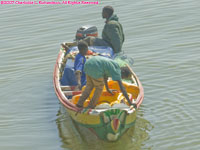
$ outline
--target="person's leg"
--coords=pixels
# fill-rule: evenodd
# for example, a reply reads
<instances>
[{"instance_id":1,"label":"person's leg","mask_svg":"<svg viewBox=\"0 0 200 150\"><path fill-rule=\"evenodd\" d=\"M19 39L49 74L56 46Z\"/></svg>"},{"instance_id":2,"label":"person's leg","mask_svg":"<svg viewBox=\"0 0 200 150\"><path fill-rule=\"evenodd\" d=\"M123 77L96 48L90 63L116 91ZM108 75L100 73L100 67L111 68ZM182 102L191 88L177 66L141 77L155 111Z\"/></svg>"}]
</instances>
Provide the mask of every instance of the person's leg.
<instances>
[{"instance_id":1,"label":"person's leg","mask_svg":"<svg viewBox=\"0 0 200 150\"><path fill-rule=\"evenodd\" d=\"M88 46L110 46L109 43L108 43L102 39L97 37L89 36L85 38L84 37L83 41L87 42Z\"/></svg>"},{"instance_id":2,"label":"person's leg","mask_svg":"<svg viewBox=\"0 0 200 150\"><path fill-rule=\"evenodd\" d=\"M89 105L87 106L90 108L94 108L96 105L102 93L104 86L104 82L103 78L95 79L93 77L92 81L95 89L95 91L91 100L90 101Z\"/></svg>"},{"instance_id":3,"label":"person's leg","mask_svg":"<svg viewBox=\"0 0 200 150\"><path fill-rule=\"evenodd\" d=\"M100 38L95 38L93 41L93 45L96 46L110 46L109 43L108 43L104 40Z\"/></svg>"},{"instance_id":4,"label":"person's leg","mask_svg":"<svg viewBox=\"0 0 200 150\"><path fill-rule=\"evenodd\" d=\"M83 105L85 101L89 96L94 86L92 80L90 76L86 75L86 79L87 81L86 86L83 92L82 93L82 94L79 99L77 104L75 105L78 107L83 107Z\"/></svg>"},{"instance_id":5,"label":"person's leg","mask_svg":"<svg viewBox=\"0 0 200 150\"><path fill-rule=\"evenodd\" d=\"M83 41L85 41L88 45L89 46L94 46L94 43L95 37L89 36L83 39Z\"/></svg>"}]
</instances>

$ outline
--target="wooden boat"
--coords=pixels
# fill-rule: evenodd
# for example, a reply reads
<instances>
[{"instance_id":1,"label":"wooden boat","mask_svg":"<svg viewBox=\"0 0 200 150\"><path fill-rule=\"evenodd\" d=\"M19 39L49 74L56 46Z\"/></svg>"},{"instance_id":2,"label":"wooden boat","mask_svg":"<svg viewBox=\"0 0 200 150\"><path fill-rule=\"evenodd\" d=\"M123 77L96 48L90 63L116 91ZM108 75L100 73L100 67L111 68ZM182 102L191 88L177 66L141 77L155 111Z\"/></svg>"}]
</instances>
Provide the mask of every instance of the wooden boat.
<instances>
[{"instance_id":1,"label":"wooden boat","mask_svg":"<svg viewBox=\"0 0 200 150\"><path fill-rule=\"evenodd\" d=\"M114 89L117 91L112 95L104 90L99 101L95 109L83 109L81 110L75 106L79 98L82 91L75 91L75 84L70 84L71 81L75 80L73 69L73 59L78 51L76 43L63 43L68 49L61 47L57 58L54 70L53 77L53 82L56 94L60 102L64 107L74 121L79 124L91 130L95 135L101 139L108 141L115 141L119 139L127 130L134 125L136 118L136 112L143 100L144 94L142 85L140 81L136 75L131 68L127 65L132 73L131 79L128 81L123 81L123 85L124 85L129 96L132 102L136 104L135 108L129 105L121 92L120 93L119 87L116 81L109 80L108 84L110 89ZM107 47L103 47L93 46L88 49L92 51L92 55L100 55L103 57L108 57L114 59L115 56L111 48ZM86 107L90 101L93 91L88 100L85 101L84 106ZM68 80L66 84L65 80Z\"/></svg>"}]
</instances>

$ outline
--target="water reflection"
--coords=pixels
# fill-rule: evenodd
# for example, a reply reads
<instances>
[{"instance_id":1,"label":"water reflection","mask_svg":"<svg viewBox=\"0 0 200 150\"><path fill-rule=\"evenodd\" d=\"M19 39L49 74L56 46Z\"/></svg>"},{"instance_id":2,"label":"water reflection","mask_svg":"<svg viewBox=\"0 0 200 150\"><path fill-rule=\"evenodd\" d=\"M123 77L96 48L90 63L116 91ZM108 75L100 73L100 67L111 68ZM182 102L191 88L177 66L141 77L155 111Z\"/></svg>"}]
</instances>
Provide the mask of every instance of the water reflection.
<instances>
[{"instance_id":1,"label":"water reflection","mask_svg":"<svg viewBox=\"0 0 200 150\"><path fill-rule=\"evenodd\" d=\"M62 106L61 106L59 112L58 110L57 119L57 124L60 138L61 138L62 143L61 147L64 149L77 150L103 150L108 150L112 149L117 150L128 150L132 149L136 150L151 149L151 146L145 145L145 140L146 142L149 138L149 133L152 129L153 127L150 122L144 119L142 113L143 112L138 112L137 116L136 125L132 127L116 142L106 142L99 139L89 130L88 129L77 124L71 119L69 115L65 110L66 109Z\"/></svg>"}]
</instances>

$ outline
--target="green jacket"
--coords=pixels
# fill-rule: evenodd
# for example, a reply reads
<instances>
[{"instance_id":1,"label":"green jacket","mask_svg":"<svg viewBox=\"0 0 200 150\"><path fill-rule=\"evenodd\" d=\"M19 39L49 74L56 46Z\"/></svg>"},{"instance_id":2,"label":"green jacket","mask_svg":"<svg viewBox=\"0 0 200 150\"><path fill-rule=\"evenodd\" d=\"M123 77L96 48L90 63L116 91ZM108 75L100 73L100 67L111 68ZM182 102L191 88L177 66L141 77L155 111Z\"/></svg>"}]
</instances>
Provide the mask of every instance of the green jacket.
<instances>
[{"instance_id":1,"label":"green jacket","mask_svg":"<svg viewBox=\"0 0 200 150\"><path fill-rule=\"evenodd\" d=\"M103 30L102 35L103 40L104 40L108 43L110 44L113 49L115 53L117 53L121 52L122 45L124 41L124 35L122 25L118 22L118 18L117 15L112 15L108 20L105 25Z\"/></svg>"},{"instance_id":2,"label":"green jacket","mask_svg":"<svg viewBox=\"0 0 200 150\"><path fill-rule=\"evenodd\" d=\"M85 74L90 76L91 77L95 79L104 78L104 76L108 77L112 77L112 80L117 81L121 81L121 70L119 65L118 64L118 63L111 59L105 57L99 56L94 56L90 58L86 61L86 62L84 66L84 70Z\"/></svg>"}]
</instances>

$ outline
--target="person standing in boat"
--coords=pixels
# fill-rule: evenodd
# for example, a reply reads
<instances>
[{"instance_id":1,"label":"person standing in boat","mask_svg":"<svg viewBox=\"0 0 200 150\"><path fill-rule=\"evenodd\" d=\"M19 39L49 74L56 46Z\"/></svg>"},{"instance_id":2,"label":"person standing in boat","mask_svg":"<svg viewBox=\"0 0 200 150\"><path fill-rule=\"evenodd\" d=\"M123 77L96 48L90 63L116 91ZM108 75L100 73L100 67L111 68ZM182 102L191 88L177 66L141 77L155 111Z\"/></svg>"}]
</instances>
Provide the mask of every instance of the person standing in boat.
<instances>
[{"instance_id":1,"label":"person standing in boat","mask_svg":"<svg viewBox=\"0 0 200 150\"><path fill-rule=\"evenodd\" d=\"M118 81L119 86L121 91L129 103L130 105L134 105L130 100L126 91L122 83L122 79L124 78L128 78L129 77L131 73L126 69L119 68L121 67L113 60L105 57L99 56L94 56L87 60L87 61L85 64L84 69L86 76L87 81L86 86L80 97L78 102L76 105L77 107L82 108L85 101L89 96L94 87L95 89L95 90L92 98L89 103L88 108L95 108L96 105L100 97L104 87L104 84L106 87L106 89L109 93L114 94L111 92L113 91L108 88L108 84L107 81L108 77L112 77L112 80Z\"/></svg>"},{"instance_id":2,"label":"person standing in boat","mask_svg":"<svg viewBox=\"0 0 200 150\"><path fill-rule=\"evenodd\" d=\"M102 18L104 18L106 19L103 31L102 32L102 39L100 38L89 36L84 39L88 44L90 47L90 45L97 46L110 46L112 47L114 52L117 53L121 52L122 46L125 38L124 35L123 29L121 24L119 23L117 15L114 14L113 15L114 11L113 7L109 6L105 6L102 11Z\"/></svg>"},{"instance_id":3,"label":"person standing in boat","mask_svg":"<svg viewBox=\"0 0 200 150\"><path fill-rule=\"evenodd\" d=\"M111 6L105 6L103 9L102 13L102 17L106 19L106 20L103 31L102 32L102 36L103 40L107 42L113 49L115 53L117 53L121 52L122 45L124 41L124 35L122 25L119 23L117 15L115 15L113 14L114 10Z\"/></svg>"},{"instance_id":4,"label":"person standing in boat","mask_svg":"<svg viewBox=\"0 0 200 150\"><path fill-rule=\"evenodd\" d=\"M83 41L79 41L78 45L79 53L76 55L74 65L75 75L77 80L77 84L78 84L76 88L78 90L80 90L86 83L86 76L84 71L84 67L86 60L85 55L86 55L88 51L88 47L87 43Z\"/></svg>"}]
</instances>

